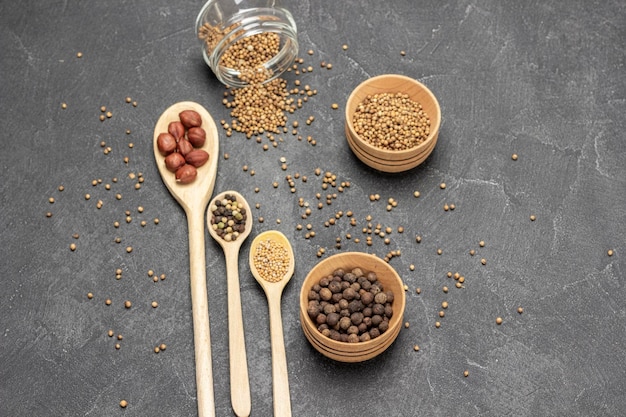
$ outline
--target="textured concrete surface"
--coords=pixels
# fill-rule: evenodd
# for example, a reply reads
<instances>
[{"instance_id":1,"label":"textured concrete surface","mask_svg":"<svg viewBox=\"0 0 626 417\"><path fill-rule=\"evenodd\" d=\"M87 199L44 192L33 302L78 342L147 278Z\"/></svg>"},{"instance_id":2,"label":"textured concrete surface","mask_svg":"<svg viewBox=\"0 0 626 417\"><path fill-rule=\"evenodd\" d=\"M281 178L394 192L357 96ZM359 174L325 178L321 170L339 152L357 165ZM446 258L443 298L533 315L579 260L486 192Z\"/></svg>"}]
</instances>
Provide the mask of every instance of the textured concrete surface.
<instances>
[{"instance_id":1,"label":"textured concrete surface","mask_svg":"<svg viewBox=\"0 0 626 417\"><path fill-rule=\"evenodd\" d=\"M626 80L625 75L626 3L618 1L460 1L314 2L309 0L284 2L295 16L303 59L315 69L298 77L319 92L288 120L300 122L301 141L287 132L277 147L264 152L260 144L236 134L228 138L220 128L220 157L215 193L233 188L261 207L254 210L254 233L276 228L290 237L298 258L294 277L284 293L283 312L293 416L379 416L620 416L626 414L626 348L625 234L626 230ZM191 99L204 105L217 121L230 118L221 103L223 88L202 60L192 25L202 2L118 1L29 1L0 3L0 124L2 135L0 314L0 416L196 416L196 408L186 218L161 181L151 152L152 129L160 113L174 102ZM322 246L328 256L341 251L402 252L390 261L408 285L405 319L409 324L389 350L370 362L348 365L325 359L308 344L299 326L297 301L300 285ZM367 168L352 155L344 139L342 109L351 90L367 77L398 72L428 84L440 101L443 117L439 143L426 163L404 174L386 175ZM272 415L271 359L266 299L247 266L250 238L242 248L240 266L242 297L254 417ZM205 234L217 416L230 416L225 267L222 252ZM373 224L392 227L389 246L376 236L368 247L362 232L369 214ZM323 190L315 169L334 173L350 188ZM345 215L329 228L323 223L340 211L353 210L358 226L351 226ZM307 176L291 194L284 176L297 173ZM318 211L316 193L338 195L331 204ZM309 219L301 219L300 196L314 208ZM317 235L309 240L295 226L310 223ZM465 288L457 289L447 271L463 274ZM141 173L145 180L138 191L129 175ZM123 335L118 351L107 330ZM443 300L451 305L442 319L437 316ZM148 269L167 278L153 284ZM101 123L101 105L114 114ZM385 210L388 197L399 202L392 211ZM167 350L155 355L153 347L165 342ZM334 64L331 71L319 68L322 60ZM380 201L370 203L369 194L380 194ZM455 211L443 211L444 204L455 204ZM122 398L130 403L124 411L118 405ZM316 119L309 127L303 123L312 114ZM309 135L318 141L315 147L305 141ZM123 308L123 300L132 300L131 310ZM104 155L102 140L113 150ZM280 170L283 155L289 168Z\"/></svg>"}]
</instances>

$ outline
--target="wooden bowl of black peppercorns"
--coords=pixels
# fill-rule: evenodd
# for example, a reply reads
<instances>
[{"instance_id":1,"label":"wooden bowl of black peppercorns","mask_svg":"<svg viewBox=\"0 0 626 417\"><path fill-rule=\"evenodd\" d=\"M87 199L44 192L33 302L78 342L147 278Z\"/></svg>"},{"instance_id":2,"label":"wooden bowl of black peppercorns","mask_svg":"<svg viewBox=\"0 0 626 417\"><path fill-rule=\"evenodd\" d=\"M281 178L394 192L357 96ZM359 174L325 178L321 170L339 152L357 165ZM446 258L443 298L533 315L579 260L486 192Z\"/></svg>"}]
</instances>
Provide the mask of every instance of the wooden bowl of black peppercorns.
<instances>
[{"instance_id":1,"label":"wooden bowl of black peppercorns","mask_svg":"<svg viewBox=\"0 0 626 417\"><path fill-rule=\"evenodd\" d=\"M395 340L401 330L405 305L405 294L404 285L399 275L388 263L373 255L359 252L346 252L334 255L321 261L308 273L301 287L300 300L300 315L301 325L306 338L317 351L329 358L343 362L360 362L372 359L387 349Z\"/></svg>"}]
</instances>

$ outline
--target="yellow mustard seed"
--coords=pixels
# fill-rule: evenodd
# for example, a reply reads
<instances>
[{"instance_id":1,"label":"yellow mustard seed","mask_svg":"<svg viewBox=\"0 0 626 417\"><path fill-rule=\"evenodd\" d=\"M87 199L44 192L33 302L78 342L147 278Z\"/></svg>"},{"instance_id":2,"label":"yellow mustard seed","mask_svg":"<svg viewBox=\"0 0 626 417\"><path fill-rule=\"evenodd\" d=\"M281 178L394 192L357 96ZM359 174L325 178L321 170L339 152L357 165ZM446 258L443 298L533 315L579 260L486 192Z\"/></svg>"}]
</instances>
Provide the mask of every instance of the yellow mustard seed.
<instances>
[{"instance_id":1,"label":"yellow mustard seed","mask_svg":"<svg viewBox=\"0 0 626 417\"><path fill-rule=\"evenodd\" d=\"M289 267L290 261L290 256L288 250L281 243L271 239L267 239L259 242L256 248L254 248L253 263L259 274L262 278L269 282L277 282L283 279Z\"/></svg>"}]
</instances>

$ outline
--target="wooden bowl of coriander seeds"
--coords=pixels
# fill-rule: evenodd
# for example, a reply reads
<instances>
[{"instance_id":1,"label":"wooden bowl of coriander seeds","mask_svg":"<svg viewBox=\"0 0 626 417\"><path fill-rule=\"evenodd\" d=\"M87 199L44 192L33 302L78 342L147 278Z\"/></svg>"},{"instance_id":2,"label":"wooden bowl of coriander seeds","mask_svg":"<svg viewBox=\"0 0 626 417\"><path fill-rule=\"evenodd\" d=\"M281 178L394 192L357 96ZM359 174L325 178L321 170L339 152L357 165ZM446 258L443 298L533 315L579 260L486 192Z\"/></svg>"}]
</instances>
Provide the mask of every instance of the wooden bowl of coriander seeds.
<instances>
[{"instance_id":1,"label":"wooden bowl of coriander seeds","mask_svg":"<svg viewBox=\"0 0 626 417\"><path fill-rule=\"evenodd\" d=\"M396 339L402 327L403 317L406 302L404 285L399 275L387 262L373 255L359 252L347 252L334 255L319 262L307 275L302 285L300 295L300 320L304 335L314 348L324 356L340 362L362 362L373 358L386 350Z\"/></svg>"},{"instance_id":2,"label":"wooden bowl of coriander seeds","mask_svg":"<svg viewBox=\"0 0 626 417\"><path fill-rule=\"evenodd\" d=\"M368 79L355 88L348 99L345 110L345 131L348 144L357 158L370 167L383 172L395 173L409 170L424 162L434 149L437 142L441 120L441 111L436 97L425 85L409 77L393 74L387 74Z\"/></svg>"}]
</instances>

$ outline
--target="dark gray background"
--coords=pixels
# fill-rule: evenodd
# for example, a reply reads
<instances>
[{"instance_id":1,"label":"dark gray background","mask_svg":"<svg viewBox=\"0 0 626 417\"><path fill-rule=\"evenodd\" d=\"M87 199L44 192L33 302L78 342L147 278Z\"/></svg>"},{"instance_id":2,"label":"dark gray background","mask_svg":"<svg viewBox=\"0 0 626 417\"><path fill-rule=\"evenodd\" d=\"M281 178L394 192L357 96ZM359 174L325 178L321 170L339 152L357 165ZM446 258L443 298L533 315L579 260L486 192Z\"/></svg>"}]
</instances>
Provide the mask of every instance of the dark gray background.
<instances>
[{"instance_id":1,"label":"dark gray background","mask_svg":"<svg viewBox=\"0 0 626 417\"><path fill-rule=\"evenodd\" d=\"M300 134L316 138L315 148L287 133L278 147L263 152L260 145L237 134L228 139L220 128L220 156L215 192L233 188L261 207L252 214L267 220L254 224L253 234L276 227L290 237L297 255L296 271L283 296L283 313L293 416L505 416L617 416L626 414L624 234L626 230L625 62L626 4L622 1L304 1L285 2L298 24L301 54L315 71L299 77L319 93L289 119L300 121ZM0 315L0 416L196 415L186 218L159 178L151 149L152 129L160 113L174 102L191 99L204 105L217 121L229 118L221 102L223 88L202 60L193 25L202 1L74 1L0 1L0 129L2 136ZM327 248L326 256L351 249L383 255L394 249L402 253L391 261L408 286L405 320L410 322L390 349L373 361L353 365L337 363L318 354L303 336L298 318L298 291L321 246ZM352 155L344 139L342 109L352 88L369 77L385 73L402 73L426 83L440 100L443 117L438 146L424 165L401 175L385 175L367 168ZM246 265L251 237L241 249L240 273L254 417L272 415L271 364L266 300ZM222 251L207 235L207 262L217 416L230 416L225 272ZM302 221L298 197L316 206L315 192L326 194L313 170L318 167L352 184L331 204ZM361 230L369 213L375 223L394 228L389 246L379 238L368 248ZM466 277L465 288L442 293L447 271L458 271ZM322 224L339 210L352 210L359 226L351 227L345 216L328 229ZM297 172L309 178L291 194L283 177ZM439 330L434 325L443 299L451 304ZM295 225L311 223L317 235L308 241ZM124 335L119 352L106 334L109 328ZM134 191L130 173L143 173L144 187ZM147 275L149 269L168 276L156 285ZM110 120L98 121L102 104L114 113ZM99 178L113 186L111 192L90 182ZM399 202L390 213L384 208L389 197ZM164 342L168 350L157 355L151 349ZM132 210L133 223L124 223L124 210ZM333 64L331 72L320 68L322 59ZM257 171L255 177L241 170L244 164ZM281 156L287 157L288 171L280 170ZM372 204L367 197L377 192L382 199ZM123 101L128 95L138 102L137 108ZM104 156L101 140L114 149ZM122 307L126 298L134 302L131 311ZM115 280L115 268L123 268L122 280ZM317 118L310 127L303 123L311 114ZM122 398L130 403L125 411L117 405ZM445 203L456 205L456 211L444 212ZM341 250L334 247L337 236L343 237Z\"/></svg>"}]
</instances>

